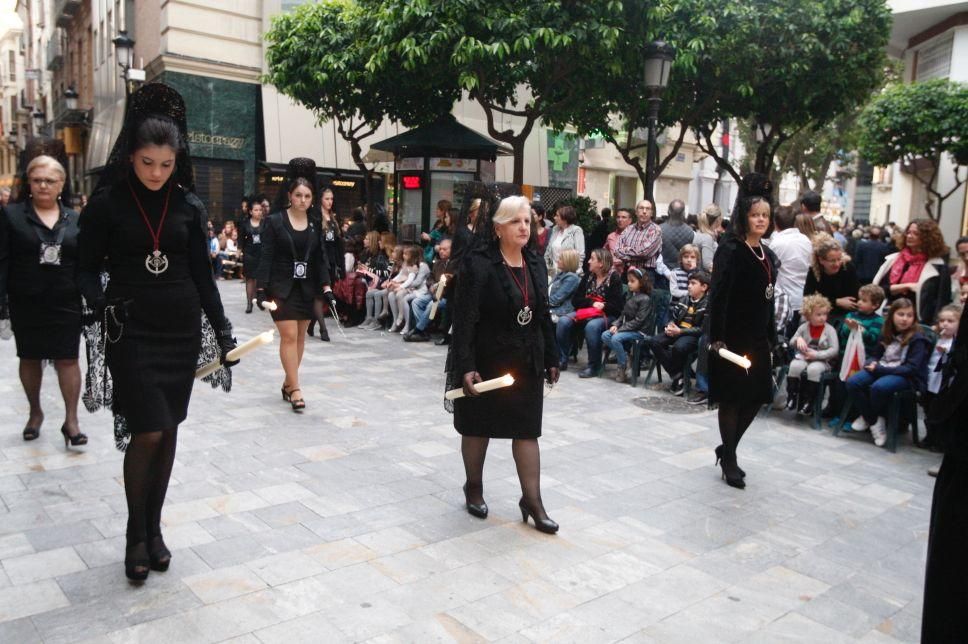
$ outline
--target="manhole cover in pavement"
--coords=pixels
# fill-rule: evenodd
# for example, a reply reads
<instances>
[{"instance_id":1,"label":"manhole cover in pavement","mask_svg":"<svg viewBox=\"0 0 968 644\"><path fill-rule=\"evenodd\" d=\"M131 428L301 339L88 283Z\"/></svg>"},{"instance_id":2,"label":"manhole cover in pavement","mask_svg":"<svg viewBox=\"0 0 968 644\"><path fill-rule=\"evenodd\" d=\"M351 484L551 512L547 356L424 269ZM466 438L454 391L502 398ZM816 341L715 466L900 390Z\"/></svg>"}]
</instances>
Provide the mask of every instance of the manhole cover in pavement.
<instances>
[{"instance_id":1,"label":"manhole cover in pavement","mask_svg":"<svg viewBox=\"0 0 968 644\"><path fill-rule=\"evenodd\" d=\"M684 397L675 397L668 394L663 395L637 397L631 401L636 405L647 410L660 413L679 414L698 414L708 411L707 404L695 405L689 405Z\"/></svg>"}]
</instances>

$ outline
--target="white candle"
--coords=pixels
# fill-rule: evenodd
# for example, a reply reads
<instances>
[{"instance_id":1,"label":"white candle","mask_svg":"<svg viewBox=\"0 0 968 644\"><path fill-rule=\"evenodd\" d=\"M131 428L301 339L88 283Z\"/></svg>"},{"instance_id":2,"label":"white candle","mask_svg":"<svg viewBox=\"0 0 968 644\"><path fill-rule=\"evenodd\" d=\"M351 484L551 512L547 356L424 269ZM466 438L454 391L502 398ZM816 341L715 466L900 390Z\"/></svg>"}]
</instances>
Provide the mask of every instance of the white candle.
<instances>
[{"instance_id":1,"label":"white candle","mask_svg":"<svg viewBox=\"0 0 968 644\"><path fill-rule=\"evenodd\" d=\"M278 307L274 302L268 300L263 303L264 308L270 311L276 311ZM252 300L253 305L258 306L258 302L257 298Z\"/></svg>"},{"instance_id":2,"label":"white candle","mask_svg":"<svg viewBox=\"0 0 968 644\"><path fill-rule=\"evenodd\" d=\"M718 355L722 358L731 362L747 370L751 367L751 362L747 357L739 355L724 348L718 351Z\"/></svg>"},{"instance_id":3,"label":"white candle","mask_svg":"<svg viewBox=\"0 0 968 644\"><path fill-rule=\"evenodd\" d=\"M251 351L263 345L272 343L274 339L274 330L270 330L259 334L229 352L226 357L226 360L231 361L239 359ZM196 371L195 376L197 379L201 379L209 375L219 369L222 365L220 360L215 360L200 368Z\"/></svg>"},{"instance_id":4,"label":"white candle","mask_svg":"<svg viewBox=\"0 0 968 644\"><path fill-rule=\"evenodd\" d=\"M509 374L505 374L504 376L474 384L474 388L477 392L482 393L493 390L510 386L514 384L514 378ZM465 396L464 392L462 388L450 390L445 393L445 398L449 400L454 400Z\"/></svg>"},{"instance_id":5,"label":"white candle","mask_svg":"<svg viewBox=\"0 0 968 644\"><path fill-rule=\"evenodd\" d=\"M435 319L439 301L443 293L448 275L444 274L437 286L435 294L435 299L431 306L429 317L431 320Z\"/></svg>"}]
</instances>

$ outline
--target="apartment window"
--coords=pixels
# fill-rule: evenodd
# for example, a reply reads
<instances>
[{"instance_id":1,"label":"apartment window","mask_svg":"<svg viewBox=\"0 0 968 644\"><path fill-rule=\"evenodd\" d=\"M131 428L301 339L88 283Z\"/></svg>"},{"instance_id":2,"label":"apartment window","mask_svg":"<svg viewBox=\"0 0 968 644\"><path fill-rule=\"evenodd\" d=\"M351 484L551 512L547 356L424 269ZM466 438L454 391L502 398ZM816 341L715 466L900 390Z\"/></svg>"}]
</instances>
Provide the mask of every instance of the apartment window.
<instances>
[{"instance_id":1,"label":"apartment window","mask_svg":"<svg viewBox=\"0 0 968 644\"><path fill-rule=\"evenodd\" d=\"M918 50L916 66L916 81L923 81L936 78L947 78L950 73L951 60L953 43L953 35L949 35Z\"/></svg>"},{"instance_id":2,"label":"apartment window","mask_svg":"<svg viewBox=\"0 0 968 644\"><path fill-rule=\"evenodd\" d=\"M8 73L10 81L16 82L17 78L16 71L16 60L17 56L15 50L8 50Z\"/></svg>"}]
</instances>

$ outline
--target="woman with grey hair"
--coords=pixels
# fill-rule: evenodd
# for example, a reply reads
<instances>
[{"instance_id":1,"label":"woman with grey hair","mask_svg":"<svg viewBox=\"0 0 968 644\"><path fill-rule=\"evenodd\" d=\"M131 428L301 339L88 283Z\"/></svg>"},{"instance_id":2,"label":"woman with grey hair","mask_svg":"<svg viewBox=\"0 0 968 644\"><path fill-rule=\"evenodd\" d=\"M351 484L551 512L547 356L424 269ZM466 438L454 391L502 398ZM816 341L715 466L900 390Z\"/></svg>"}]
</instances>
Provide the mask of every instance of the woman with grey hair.
<instances>
[{"instance_id":1,"label":"woman with grey hair","mask_svg":"<svg viewBox=\"0 0 968 644\"><path fill-rule=\"evenodd\" d=\"M26 179L16 203L9 204L0 211L0 308L9 296L9 312L16 341L20 379L29 403L29 418L22 433L23 439L29 441L38 438L44 418L40 397L44 360L53 361L65 406L65 418L61 431L66 446L87 445L87 437L79 430L77 413L81 383L78 358L81 329L81 297L74 278L77 256L78 214L64 205L61 196L67 177L64 166L52 156L41 154L29 161L25 175Z\"/></svg>"},{"instance_id":2,"label":"woman with grey hair","mask_svg":"<svg viewBox=\"0 0 968 644\"><path fill-rule=\"evenodd\" d=\"M540 457L538 443L542 428L543 398L543 379L552 384L558 380L557 353L548 303L548 277L542 258L527 248L531 233L531 213L528 199L519 195L503 199L491 220L479 222L478 229L487 242L476 246L466 257L457 284L454 326L454 352L452 368L460 375L465 396L456 400L454 406L454 425L462 437L461 449L466 475L464 490L467 511L474 516L485 519L489 511L483 497L483 466L490 438L512 439L512 450L522 491L519 507L524 521L533 518L536 529L553 534L559 527L545 512L540 494ZM514 379L514 385L482 394L475 389L476 383L510 374Z\"/></svg>"}]
</instances>

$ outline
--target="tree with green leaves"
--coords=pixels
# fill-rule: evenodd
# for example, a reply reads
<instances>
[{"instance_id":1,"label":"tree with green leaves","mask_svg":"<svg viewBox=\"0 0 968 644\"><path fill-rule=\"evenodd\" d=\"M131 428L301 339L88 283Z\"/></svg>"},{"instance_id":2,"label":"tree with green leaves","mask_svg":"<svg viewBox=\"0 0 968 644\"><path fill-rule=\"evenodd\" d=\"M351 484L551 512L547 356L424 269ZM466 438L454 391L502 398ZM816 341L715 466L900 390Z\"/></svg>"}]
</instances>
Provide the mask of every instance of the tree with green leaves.
<instances>
[{"instance_id":1,"label":"tree with green leaves","mask_svg":"<svg viewBox=\"0 0 968 644\"><path fill-rule=\"evenodd\" d=\"M371 171L363 161L362 141L373 134L386 118L410 126L421 125L450 110L459 95L455 80L440 82L441 78L389 68L375 72L366 67L374 52L369 48L370 36L376 27L373 16L358 3L351 0L324 0L301 4L292 11L275 16L265 37L269 44L266 51L268 71L263 79L313 112L320 124L333 119L339 133L350 145L354 162L365 175L367 203L372 202Z\"/></svg>"},{"instance_id":2,"label":"tree with green leaves","mask_svg":"<svg viewBox=\"0 0 968 644\"><path fill-rule=\"evenodd\" d=\"M616 50L621 62L615 75L611 65L604 70L591 101L607 100L610 113L619 117L602 123L582 122L582 130L601 129L643 179L644 137L640 134L647 122L649 96L643 82L643 45L659 37L677 48L669 85L662 94L661 125L682 124L669 155L660 161L659 170L675 157L689 131L696 135L701 149L738 180L737 164L722 157L715 134L723 118L738 118L769 125L751 150L753 170L770 174L780 147L800 132L816 131L865 102L882 81L886 48L892 17L883 0L660 0L653 5L626 3L627 24Z\"/></svg>"},{"instance_id":3,"label":"tree with green leaves","mask_svg":"<svg viewBox=\"0 0 968 644\"><path fill-rule=\"evenodd\" d=\"M953 82L946 79L936 79L928 81L893 85L872 100L860 116L859 152L872 165L887 166L900 161L926 189L929 195L925 207L929 216L937 222L941 216L943 202L960 188L968 179L961 171L968 163L968 84ZM955 184L945 193L940 192L938 184L939 174L945 155L952 161Z\"/></svg>"},{"instance_id":4,"label":"tree with green leaves","mask_svg":"<svg viewBox=\"0 0 968 644\"><path fill-rule=\"evenodd\" d=\"M575 122L578 110L597 110L604 121L607 107L588 103L603 69L618 67L613 50L624 28L621 0L360 0L375 16L372 42L375 52L368 69L379 74L396 66L433 76L456 77L459 85L484 110L489 136L512 147L514 158L513 183L523 183L525 142L539 121L561 130Z\"/></svg>"}]
</instances>

